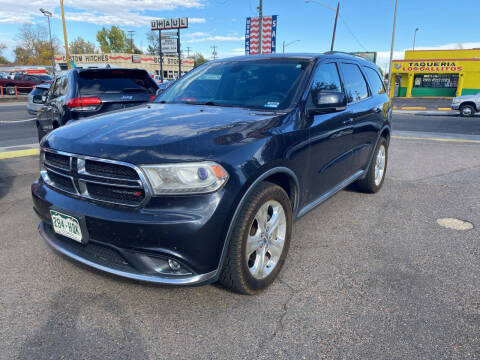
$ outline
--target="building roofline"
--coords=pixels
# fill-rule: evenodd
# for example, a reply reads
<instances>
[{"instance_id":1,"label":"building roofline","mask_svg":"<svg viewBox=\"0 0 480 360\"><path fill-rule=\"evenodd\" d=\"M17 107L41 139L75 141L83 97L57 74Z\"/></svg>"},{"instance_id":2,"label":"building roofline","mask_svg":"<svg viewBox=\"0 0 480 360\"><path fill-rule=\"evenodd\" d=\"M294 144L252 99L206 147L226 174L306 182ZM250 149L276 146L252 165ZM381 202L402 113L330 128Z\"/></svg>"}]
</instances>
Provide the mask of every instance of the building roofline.
<instances>
[{"instance_id":1,"label":"building roofline","mask_svg":"<svg viewBox=\"0 0 480 360\"><path fill-rule=\"evenodd\" d=\"M426 49L424 50L420 49L416 50L410 49L404 50L407 51L413 52L428 51L463 51L476 50L480 50L480 48L471 48L467 49L432 49L430 50Z\"/></svg>"},{"instance_id":2,"label":"building roofline","mask_svg":"<svg viewBox=\"0 0 480 360\"><path fill-rule=\"evenodd\" d=\"M416 61L414 62L423 61L480 61L480 58L449 58L447 59L410 59L396 60L392 60L392 62L406 62L410 61L411 62Z\"/></svg>"}]
</instances>

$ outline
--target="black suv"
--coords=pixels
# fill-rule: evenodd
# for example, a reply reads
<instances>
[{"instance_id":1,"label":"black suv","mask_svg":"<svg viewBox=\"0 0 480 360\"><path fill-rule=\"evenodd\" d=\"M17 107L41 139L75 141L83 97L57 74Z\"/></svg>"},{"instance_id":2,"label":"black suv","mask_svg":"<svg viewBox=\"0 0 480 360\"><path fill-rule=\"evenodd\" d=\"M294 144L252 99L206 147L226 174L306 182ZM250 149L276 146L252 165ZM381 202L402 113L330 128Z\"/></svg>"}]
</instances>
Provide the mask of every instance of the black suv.
<instances>
[{"instance_id":1,"label":"black suv","mask_svg":"<svg viewBox=\"0 0 480 360\"><path fill-rule=\"evenodd\" d=\"M323 55L267 55L231 58L209 62L193 70L157 97L154 103L76 123L54 131L41 142L41 176L31 187L35 210L41 219L39 231L48 244L60 252L85 264L107 272L134 279L174 285L204 284L218 280L227 287L241 293L252 294L268 286L278 274L286 258L291 241L292 222L353 182L362 191L373 193L379 191L385 178L390 134L391 106L375 64L360 58L339 53L328 53Z\"/></svg>"},{"instance_id":2,"label":"black suv","mask_svg":"<svg viewBox=\"0 0 480 360\"><path fill-rule=\"evenodd\" d=\"M71 120L76 120L111 111L138 105L151 101L155 97L158 87L145 70L135 69L72 69L56 79L52 84L45 100L41 95L33 98L33 103L45 103L38 113L36 122L39 140L51 130L64 125Z\"/></svg>"}]
</instances>

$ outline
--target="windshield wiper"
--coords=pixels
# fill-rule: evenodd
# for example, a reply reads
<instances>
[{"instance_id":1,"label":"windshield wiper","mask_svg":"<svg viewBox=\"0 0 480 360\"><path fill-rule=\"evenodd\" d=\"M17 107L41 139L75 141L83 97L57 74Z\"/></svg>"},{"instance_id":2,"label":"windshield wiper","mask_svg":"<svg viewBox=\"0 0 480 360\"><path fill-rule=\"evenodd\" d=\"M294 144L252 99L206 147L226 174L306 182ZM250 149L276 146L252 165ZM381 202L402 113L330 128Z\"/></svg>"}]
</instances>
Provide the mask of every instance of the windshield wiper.
<instances>
[{"instance_id":1,"label":"windshield wiper","mask_svg":"<svg viewBox=\"0 0 480 360\"><path fill-rule=\"evenodd\" d=\"M200 102L192 101L188 101L183 103L186 103L184 104L201 105L212 106L229 107L234 107L234 105L227 104L217 103L213 101Z\"/></svg>"}]
</instances>

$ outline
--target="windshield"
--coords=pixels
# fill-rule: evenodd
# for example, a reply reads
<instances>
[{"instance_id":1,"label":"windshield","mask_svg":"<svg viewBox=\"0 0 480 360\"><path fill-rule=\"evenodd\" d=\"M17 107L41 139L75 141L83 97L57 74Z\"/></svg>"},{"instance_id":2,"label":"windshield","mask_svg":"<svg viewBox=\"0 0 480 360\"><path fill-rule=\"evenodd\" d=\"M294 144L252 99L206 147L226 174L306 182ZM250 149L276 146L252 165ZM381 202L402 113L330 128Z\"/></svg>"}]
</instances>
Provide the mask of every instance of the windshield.
<instances>
[{"instance_id":1,"label":"windshield","mask_svg":"<svg viewBox=\"0 0 480 360\"><path fill-rule=\"evenodd\" d=\"M293 59L264 59L265 60L229 61L208 63L192 71L179 80L158 97L154 102L171 103L184 103L242 107L260 109L285 109L289 107L302 79L309 62L305 60Z\"/></svg>"}]
</instances>

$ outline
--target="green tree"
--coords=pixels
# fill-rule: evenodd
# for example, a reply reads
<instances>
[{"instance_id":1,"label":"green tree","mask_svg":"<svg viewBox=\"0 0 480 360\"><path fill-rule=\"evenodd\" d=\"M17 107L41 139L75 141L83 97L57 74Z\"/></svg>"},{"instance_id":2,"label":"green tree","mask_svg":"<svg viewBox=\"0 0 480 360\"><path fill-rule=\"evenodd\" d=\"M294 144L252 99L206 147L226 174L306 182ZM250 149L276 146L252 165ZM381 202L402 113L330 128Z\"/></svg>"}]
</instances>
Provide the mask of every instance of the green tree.
<instances>
[{"instance_id":1,"label":"green tree","mask_svg":"<svg viewBox=\"0 0 480 360\"><path fill-rule=\"evenodd\" d=\"M204 55L200 53L196 53L194 56L194 67L196 67L208 61L204 56Z\"/></svg>"},{"instance_id":2,"label":"green tree","mask_svg":"<svg viewBox=\"0 0 480 360\"><path fill-rule=\"evenodd\" d=\"M87 41L80 37L77 37L76 39L69 44L69 49L71 54L88 54L97 53L94 43Z\"/></svg>"},{"instance_id":3,"label":"green tree","mask_svg":"<svg viewBox=\"0 0 480 360\"><path fill-rule=\"evenodd\" d=\"M3 52L6 48L6 45L2 43L0 43L0 64L7 64L10 62L3 56Z\"/></svg>"},{"instance_id":4,"label":"green tree","mask_svg":"<svg viewBox=\"0 0 480 360\"><path fill-rule=\"evenodd\" d=\"M103 27L97 33L96 38L98 42L103 53L108 53L112 52L117 53L129 52L130 48L130 44L124 31L117 26L113 26L109 29Z\"/></svg>"},{"instance_id":5,"label":"green tree","mask_svg":"<svg viewBox=\"0 0 480 360\"><path fill-rule=\"evenodd\" d=\"M41 25L32 26L31 24L24 24L19 30L17 37L17 45L14 51L16 64L33 65L50 65L53 56L47 28ZM58 53L60 49L58 38L52 37L53 53Z\"/></svg>"}]
</instances>

